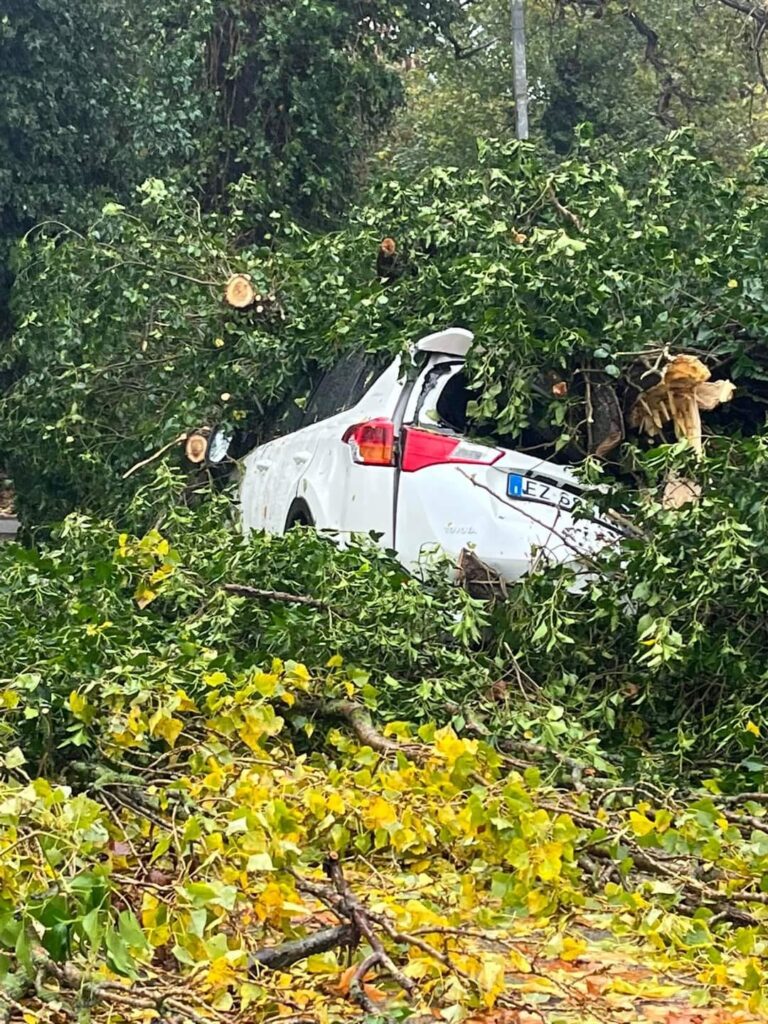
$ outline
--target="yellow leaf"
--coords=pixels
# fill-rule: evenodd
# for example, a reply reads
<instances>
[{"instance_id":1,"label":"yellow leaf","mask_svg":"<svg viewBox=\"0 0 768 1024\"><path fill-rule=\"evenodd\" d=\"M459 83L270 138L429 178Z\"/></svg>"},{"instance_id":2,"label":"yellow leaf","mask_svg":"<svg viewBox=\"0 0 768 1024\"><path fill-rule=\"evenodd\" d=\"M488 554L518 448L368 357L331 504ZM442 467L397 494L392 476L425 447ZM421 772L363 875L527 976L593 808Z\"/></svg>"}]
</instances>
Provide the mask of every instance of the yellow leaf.
<instances>
[{"instance_id":1,"label":"yellow leaf","mask_svg":"<svg viewBox=\"0 0 768 1024\"><path fill-rule=\"evenodd\" d=\"M342 667L344 659L340 654L335 654L326 662L326 667L333 669Z\"/></svg>"},{"instance_id":2,"label":"yellow leaf","mask_svg":"<svg viewBox=\"0 0 768 1024\"><path fill-rule=\"evenodd\" d=\"M286 671L290 681L302 689L306 689L311 677L309 672L305 665L298 663L288 662L286 665Z\"/></svg>"},{"instance_id":3,"label":"yellow leaf","mask_svg":"<svg viewBox=\"0 0 768 1024\"><path fill-rule=\"evenodd\" d=\"M505 966L504 961L497 957L485 956L477 980L482 992L483 1003L489 1009L494 1006L499 996L505 991Z\"/></svg>"},{"instance_id":4,"label":"yellow leaf","mask_svg":"<svg viewBox=\"0 0 768 1024\"><path fill-rule=\"evenodd\" d=\"M344 813L345 809L345 804L339 793L333 792L327 797L327 807L330 812L336 815L340 815Z\"/></svg>"},{"instance_id":5,"label":"yellow leaf","mask_svg":"<svg viewBox=\"0 0 768 1024\"><path fill-rule=\"evenodd\" d=\"M87 698L78 693L75 689L70 694L68 700L68 705L75 717L81 718L88 705Z\"/></svg>"},{"instance_id":6,"label":"yellow leaf","mask_svg":"<svg viewBox=\"0 0 768 1024\"><path fill-rule=\"evenodd\" d=\"M636 811L631 811L629 815L631 826L633 831L636 835L641 837L647 835L655 829L655 823L644 815Z\"/></svg>"},{"instance_id":7,"label":"yellow leaf","mask_svg":"<svg viewBox=\"0 0 768 1024\"><path fill-rule=\"evenodd\" d=\"M149 584L153 586L160 583L168 577L173 574L174 570L173 566L167 563L165 563L149 576Z\"/></svg>"},{"instance_id":8,"label":"yellow leaf","mask_svg":"<svg viewBox=\"0 0 768 1024\"><path fill-rule=\"evenodd\" d=\"M271 705L248 707L244 714L244 723L238 730L238 734L245 744L253 751L261 750L260 741L263 736L275 736L282 730L284 720L276 715Z\"/></svg>"},{"instance_id":9,"label":"yellow leaf","mask_svg":"<svg viewBox=\"0 0 768 1024\"><path fill-rule=\"evenodd\" d=\"M177 703L177 710L182 711L196 711L197 709L194 702L183 689L177 689L175 695Z\"/></svg>"},{"instance_id":10,"label":"yellow leaf","mask_svg":"<svg viewBox=\"0 0 768 1024\"><path fill-rule=\"evenodd\" d=\"M750 720L745 727L746 731L759 738L761 734L760 729L755 723Z\"/></svg>"},{"instance_id":11,"label":"yellow leaf","mask_svg":"<svg viewBox=\"0 0 768 1024\"><path fill-rule=\"evenodd\" d=\"M279 676L274 673L260 672L255 673L252 680L253 687L259 694L265 697L270 697L274 695L279 680Z\"/></svg>"},{"instance_id":12,"label":"yellow leaf","mask_svg":"<svg viewBox=\"0 0 768 1024\"><path fill-rule=\"evenodd\" d=\"M397 815L394 807L390 802L381 797L377 797L364 810L362 816L365 827L373 830L385 827L394 823L397 819Z\"/></svg>"},{"instance_id":13,"label":"yellow leaf","mask_svg":"<svg viewBox=\"0 0 768 1024\"><path fill-rule=\"evenodd\" d=\"M139 584L134 594L134 598L139 608L144 609L155 600L158 595L156 591L152 590L144 580Z\"/></svg>"},{"instance_id":14,"label":"yellow leaf","mask_svg":"<svg viewBox=\"0 0 768 1024\"><path fill-rule=\"evenodd\" d=\"M529 914L533 917L537 917L543 913L549 905L550 901L549 897L544 893L537 890L531 890L527 895L527 905Z\"/></svg>"},{"instance_id":15,"label":"yellow leaf","mask_svg":"<svg viewBox=\"0 0 768 1024\"><path fill-rule=\"evenodd\" d=\"M466 753L473 755L477 752L477 741L459 739L451 727L446 727L435 732L435 750L445 757L449 763L453 763L460 757Z\"/></svg>"},{"instance_id":16,"label":"yellow leaf","mask_svg":"<svg viewBox=\"0 0 768 1024\"><path fill-rule=\"evenodd\" d=\"M587 943L583 940L573 938L565 935L562 940L562 945L559 954L559 958L564 961L569 962L579 960L584 954L587 949Z\"/></svg>"},{"instance_id":17,"label":"yellow leaf","mask_svg":"<svg viewBox=\"0 0 768 1024\"><path fill-rule=\"evenodd\" d=\"M560 876L562 867L562 859L563 845L560 843L553 842L544 845L539 848L537 852L538 863L537 868L538 875L542 881L553 881Z\"/></svg>"},{"instance_id":18,"label":"yellow leaf","mask_svg":"<svg viewBox=\"0 0 768 1024\"><path fill-rule=\"evenodd\" d=\"M153 737L158 736L165 739L170 747L174 747L177 739L183 728L183 722L177 719L172 718L165 711L161 710L154 714L150 720L149 727L150 733Z\"/></svg>"},{"instance_id":19,"label":"yellow leaf","mask_svg":"<svg viewBox=\"0 0 768 1024\"><path fill-rule=\"evenodd\" d=\"M261 987L246 981L240 988L240 1000L241 1010L245 1010L253 1003L264 998L265 994L265 990Z\"/></svg>"},{"instance_id":20,"label":"yellow leaf","mask_svg":"<svg viewBox=\"0 0 768 1024\"><path fill-rule=\"evenodd\" d=\"M738 287L738 282L736 279L732 278L730 279L729 279L727 283L727 287L730 289L734 289Z\"/></svg>"},{"instance_id":21,"label":"yellow leaf","mask_svg":"<svg viewBox=\"0 0 768 1024\"><path fill-rule=\"evenodd\" d=\"M113 625L111 621L107 620L98 625L91 623L86 626L86 634L89 636L93 636L100 635L104 630Z\"/></svg>"}]
</instances>

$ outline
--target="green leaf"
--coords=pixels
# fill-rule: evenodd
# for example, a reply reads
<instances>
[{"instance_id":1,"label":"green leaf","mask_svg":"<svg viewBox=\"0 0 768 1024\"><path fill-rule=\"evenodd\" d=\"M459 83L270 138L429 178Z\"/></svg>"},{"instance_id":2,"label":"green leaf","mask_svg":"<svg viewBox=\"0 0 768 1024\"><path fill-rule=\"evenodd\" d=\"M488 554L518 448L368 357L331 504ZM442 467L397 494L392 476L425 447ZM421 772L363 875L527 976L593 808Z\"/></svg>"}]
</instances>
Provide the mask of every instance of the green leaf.
<instances>
[{"instance_id":1,"label":"green leaf","mask_svg":"<svg viewBox=\"0 0 768 1024\"><path fill-rule=\"evenodd\" d=\"M112 925L108 925L105 932L105 944L109 955L108 959L112 968L119 974L132 978L136 976L134 960L130 953L124 940L120 934Z\"/></svg>"}]
</instances>

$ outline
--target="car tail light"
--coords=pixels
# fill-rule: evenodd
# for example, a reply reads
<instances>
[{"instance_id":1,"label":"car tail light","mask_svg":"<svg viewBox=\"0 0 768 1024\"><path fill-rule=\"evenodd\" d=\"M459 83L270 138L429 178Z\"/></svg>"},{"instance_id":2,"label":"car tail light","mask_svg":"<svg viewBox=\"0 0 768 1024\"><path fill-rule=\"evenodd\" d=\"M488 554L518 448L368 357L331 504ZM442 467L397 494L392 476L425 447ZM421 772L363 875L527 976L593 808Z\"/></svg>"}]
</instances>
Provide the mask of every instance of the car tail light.
<instances>
[{"instance_id":1,"label":"car tail light","mask_svg":"<svg viewBox=\"0 0 768 1024\"><path fill-rule=\"evenodd\" d=\"M372 466L390 466L394 464L394 426L392 422L382 418L367 421L350 427L343 436L342 440L350 446L353 459L356 463Z\"/></svg>"},{"instance_id":2,"label":"car tail light","mask_svg":"<svg viewBox=\"0 0 768 1024\"><path fill-rule=\"evenodd\" d=\"M410 428L404 431L404 441L402 459L402 471L413 472L432 465L451 464L492 465L503 457L503 452L490 447L470 442L462 438L430 431Z\"/></svg>"}]
</instances>

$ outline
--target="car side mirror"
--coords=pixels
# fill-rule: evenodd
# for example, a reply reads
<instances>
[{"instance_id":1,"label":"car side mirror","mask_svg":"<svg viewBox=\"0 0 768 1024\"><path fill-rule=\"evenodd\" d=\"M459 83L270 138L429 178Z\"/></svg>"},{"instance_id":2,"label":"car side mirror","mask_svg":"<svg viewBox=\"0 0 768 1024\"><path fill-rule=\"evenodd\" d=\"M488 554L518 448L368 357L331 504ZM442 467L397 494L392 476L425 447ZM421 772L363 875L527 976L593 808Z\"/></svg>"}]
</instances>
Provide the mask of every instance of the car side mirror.
<instances>
[{"instance_id":1,"label":"car side mirror","mask_svg":"<svg viewBox=\"0 0 768 1024\"><path fill-rule=\"evenodd\" d=\"M218 465L226 459L229 453L232 443L232 436L226 433L222 428L214 427L209 434L208 439L205 456L207 462L214 465Z\"/></svg>"}]
</instances>

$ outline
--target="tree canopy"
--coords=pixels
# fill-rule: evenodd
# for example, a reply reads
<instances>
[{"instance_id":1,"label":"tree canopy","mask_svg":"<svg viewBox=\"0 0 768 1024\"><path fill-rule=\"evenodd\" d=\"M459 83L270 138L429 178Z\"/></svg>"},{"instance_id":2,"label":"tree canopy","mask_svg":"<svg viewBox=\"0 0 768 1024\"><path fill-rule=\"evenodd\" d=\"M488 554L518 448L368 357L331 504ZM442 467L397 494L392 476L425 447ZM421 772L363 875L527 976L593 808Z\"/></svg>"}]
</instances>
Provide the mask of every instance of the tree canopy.
<instances>
[{"instance_id":1,"label":"tree canopy","mask_svg":"<svg viewBox=\"0 0 768 1024\"><path fill-rule=\"evenodd\" d=\"M588 121L604 149L614 152L661 140L672 129L694 125L702 151L733 168L740 166L750 148L766 140L766 79L762 54L766 16L761 6L721 0L698 4L695 0L642 0L629 4L612 0L526 0L526 13L533 136L545 150L565 155L576 142L578 126ZM507 136L514 131L514 103L508 8L504 0L481 0L466 7L464 21L450 28L441 47L423 50L405 77L410 99L384 152L402 168L419 168L434 162L463 164L474 159L475 137ZM451 115L458 106L463 111L460 119Z\"/></svg>"},{"instance_id":2,"label":"tree canopy","mask_svg":"<svg viewBox=\"0 0 768 1024\"><path fill-rule=\"evenodd\" d=\"M613 161L593 158L589 144L553 172L528 146L486 143L473 169L429 170L409 183L390 178L333 233L312 233L275 211L267 238L250 239L251 205L259 203L259 185L245 178L230 193L231 211L204 214L181 193L157 180L148 182L135 209L110 203L86 233L52 227L32 237L25 247L15 296L21 315L5 366L17 378L0 405L20 503L31 518L48 522L76 506L107 513L129 488L121 476L142 459L192 428L219 423L249 431L254 440L280 403L305 397L317 367L328 366L343 353L365 349L395 354L409 342L446 322L471 326L478 337L470 367L480 393L474 418L517 443L579 459L595 449L583 415L589 384L607 383L624 403L637 393L637 368L648 370L664 347L684 347L704 354L740 386L728 413L729 429L753 433L762 423L765 299L761 271L768 214L761 183L763 156L739 179L723 177L716 164L698 158L683 136ZM223 300L224 284L233 272L247 272L269 302L241 312ZM405 271L394 283L378 278L375 264L378 240L386 234L398 239ZM632 452L619 449L611 459L620 473L633 473ZM547 373L570 383L567 397L552 392Z\"/></svg>"}]
</instances>

